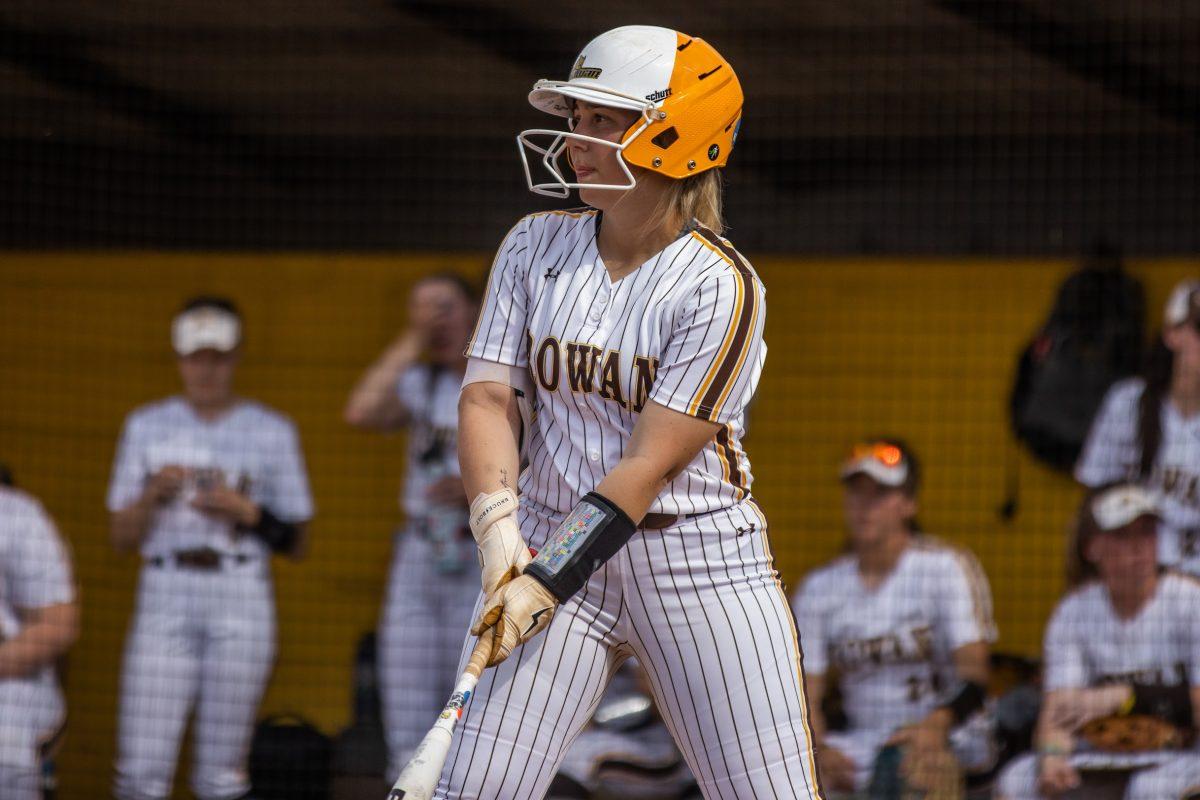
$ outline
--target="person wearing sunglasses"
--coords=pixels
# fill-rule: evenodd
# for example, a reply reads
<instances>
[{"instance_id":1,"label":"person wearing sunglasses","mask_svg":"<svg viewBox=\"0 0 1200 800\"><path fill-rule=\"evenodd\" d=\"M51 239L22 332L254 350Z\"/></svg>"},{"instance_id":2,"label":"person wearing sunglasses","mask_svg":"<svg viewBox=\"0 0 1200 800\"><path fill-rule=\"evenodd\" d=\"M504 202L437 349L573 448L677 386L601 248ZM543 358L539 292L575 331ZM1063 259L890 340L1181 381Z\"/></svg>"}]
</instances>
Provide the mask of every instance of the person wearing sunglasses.
<instances>
[{"instance_id":1,"label":"person wearing sunglasses","mask_svg":"<svg viewBox=\"0 0 1200 800\"><path fill-rule=\"evenodd\" d=\"M1165 304L1161 334L1150 347L1143 375L1118 382L1110 389L1097 414L1075 470L1075 478L1086 487L1093 488L1130 478L1146 485L1161 496L1161 522L1158 539L1158 563L1179 568L1189 573L1200 575L1200 279L1177 283Z\"/></svg>"},{"instance_id":2,"label":"person wearing sunglasses","mask_svg":"<svg viewBox=\"0 0 1200 800\"><path fill-rule=\"evenodd\" d=\"M996 639L989 584L973 554L923 534L916 522L921 467L911 449L897 438L882 438L856 445L840 470L845 518L849 535L847 552L809 574L792 600L804 650L805 673L821 781L833 794L869 791L874 796L885 791L880 782L904 780L911 789L962 786L961 771L990 769L996 755L985 705L990 643ZM829 730L820 706L835 675L848 725L844 730ZM898 755L900 768L889 771L883 765Z\"/></svg>"},{"instance_id":3,"label":"person wearing sunglasses","mask_svg":"<svg viewBox=\"0 0 1200 800\"><path fill-rule=\"evenodd\" d=\"M997 796L1006 800L1037 798L1093 798L1116 780L1125 784L1120 794L1128 800L1200 799L1200 752L1183 746L1195 727L1200 703L1200 582L1180 572L1160 569L1155 559L1160 518L1158 498L1136 483L1123 482L1091 492L1080 513L1078 538L1086 557L1086 580L1058 603L1044 635L1043 703L1035 737L1036 751L1007 764L997 780Z\"/></svg>"}]
</instances>

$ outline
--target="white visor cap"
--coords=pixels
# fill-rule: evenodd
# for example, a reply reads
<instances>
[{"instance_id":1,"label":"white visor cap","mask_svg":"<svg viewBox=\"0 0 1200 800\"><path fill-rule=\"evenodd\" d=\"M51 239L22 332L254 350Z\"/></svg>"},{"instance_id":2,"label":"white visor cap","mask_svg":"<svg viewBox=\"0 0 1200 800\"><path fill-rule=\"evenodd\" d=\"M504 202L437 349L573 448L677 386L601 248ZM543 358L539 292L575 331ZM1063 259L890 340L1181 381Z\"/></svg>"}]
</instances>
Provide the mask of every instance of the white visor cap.
<instances>
[{"instance_id":1,"label":"white visor cap","mask_svg":"<svg viewBox=\"0 0 1200 800\"><path fill-rule=\"evenodd\" d=\"M1164 307L1163 318L1163 324L1168 327L1183 324L1191 317L1194 304L1193 298L1200 289L1200 281L1194 280L1186 280L1177 284L1173 289Z\"/></svg>"},{"instance_id":2,"label":"white visor cap","mask_svg":"<svg viewBox=\"0 0 1200 800\"><path fill-rule=\"evenodd\" d=\"M569 99L580 100L596 105L644 112L660 103L669 93L670 81L674 68L678 34L673 30L661 27L633 25L616 28L598 36L585 46L576 60L566 81L548 80L539 81L527 98L535 108L560 117L569 117L571 113Z\"/></svg>"},{"instance_id":3,"label":"white visor cap","mask_svg":"<svg viewBox=\"0 0 1200 800\"><path fill-rule=\"evenodd\" d=\"M205 306L180 313L172 322L172 344L175 351L179 356L187 356L204 349L210 349L222 352L229 352L235 349L240 342L241 326L238 317L232 313L220 308Z\"/></svg>"},{"instance_id":4,"label":"white visor cap","mask_svg":"<svg viewBox=\"0 0 1200 800\"><path fill-rule=\"evenodd\" d=\"M1143 487L1132 484L1122 484L1100 493L1091 502L1092 515L1099 529L1108 532L1115 531L1128 525L1143 516L1159 517L1158 501L1155 495Z\"/></svg>"},{"instance_id":5,"label":"white visor cap","mask_svg":"<svg viewBox=\"0 0 1200 800\"><path fill-rule=\"evenodd\" d=\"M909 475L909 468L906 460L900 460L897 464L889 466L873 455L869 455L847 462L841 470L841 479L845 480L859 474L864 474L882 485L894 488L903 486Z\"/></svg>"}]
</instances>

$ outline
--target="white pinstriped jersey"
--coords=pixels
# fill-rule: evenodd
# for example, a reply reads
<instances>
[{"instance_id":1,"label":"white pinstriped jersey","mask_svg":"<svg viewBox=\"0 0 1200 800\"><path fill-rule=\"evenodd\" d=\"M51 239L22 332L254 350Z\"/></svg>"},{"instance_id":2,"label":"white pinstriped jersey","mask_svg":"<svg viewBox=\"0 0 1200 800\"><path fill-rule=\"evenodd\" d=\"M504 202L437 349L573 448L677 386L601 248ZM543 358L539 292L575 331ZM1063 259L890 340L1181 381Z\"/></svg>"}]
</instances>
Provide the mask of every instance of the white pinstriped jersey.
<instances>
[{"instance_id":1,"label":"white pinstriped jersey","mask_svg":"<svg viewBox=\"0 0 1200 800\"><path fill-rule=\"evenodd\" d=\"M853 730L863 729L889 731L925 717L940 701L938 688L951 685L954 679L952 652L966 644L996 639L989 585L979 563L970 552L919 534L903 553L890 574L874 589L866 589L861 580L856 556L846 554L809 575L792 601L803 647L805 673L819 675L836 670L847 716Z\"/></svg>"},{"instance_id":2,"label":"white pinstriped jersey","mask_svg":"<svg viewBox=\"0 0 1200 800\"><path fill-rule=\"evenodd\" d=\"M43 608L75 601L75 591L68 554L55 526L38 501L23 492L0 486L0 641L12 639L22 631L22 610ZM53 669L47 665L38 671L37 680L42 683L54 682ZM17 731L8 732L15 736Z\"/></svg>"},{"instance_id":3,"label":"white pinstriped jersey","mask_svg":"<svg viewBox=\"0 0 1200 800\"><path fill-rule=\"evenodd\" d=\"M1158 546L1158 559L1161 564L1178 567L1192 574L1200 574L1200 416L1182 417L1169 400L1161 403L1161 443L1147 485L1160 494L1160 509L1162 516ZM1076 480L1091 487L1136 477L1139 466L1138 419L1140 399L1145 385L1141 378L1132 378L1117 383L1111 388L1093 422L1087 442L1075 469Z\"/></svg>"},{"instance_id":4,"label":"white pinstriped jersey","mask_svg":"<svg viewBox=\"0 0 1200 800\"><path fill-rule=\"evenodd\" d=\"M533 214L520 220L502 243L492 269L487 297L467 351L468 356L528 369L536 389L535 416L526 449L530 467L522 475L520 489L525 496L549 508L565 512L617 465L644 404L650 399L671 409L723 424L717 435L653 503L648 512L678 514L702 513L733 505L750 494L750 465L741 445L745 408L754 393L767 352L762 333L765 320L764 288L753 270L728 242L701 227L684 233L661 252L615 283L610 280L595 244L601 214L592 210Z\"/></svg>"},{"instance_id":5,"label":"white pinstriped jersey","mask_svg":"<svg viewBox=\"0 0 1200 800\"><path fill-rule=\"evenodd\" d=\"M259 537L238 533L230 521L202 513L190 505L200 487L211 481L220 481L247 494L256 503L268 508L283 521L298 522L310 520L314 510L296 428L285 416L255 401L242 401L215 420L202 420L182 397L176 396L138 408L127 417L115 458L107 501L110 512L125 508L141 494L146 480L165 466L176 465L186 468L183 490L171 502L158 509L139 551L146 558L166 555L177 549L211 547L223 552L259 556L269 554Z\"/></svg>"},{"instance_id":6,"label":"white pinstriped jersey","mask_svg":"<svg viewBox=\"0 0 1200 800\"><path fill-rule=\"evenodd\" d=\"M1083 688L1117 682L1133 682L1168 685L1200 685L1200 585L1194 577L1166 570L1160 577L1155 594L1133 619L1123 620L1116 616L1106 588L1098 581L1089 582L1065 597L1055 609L1044 636L1044 685L1046 690Z\"/></svg>"}]
</instances>

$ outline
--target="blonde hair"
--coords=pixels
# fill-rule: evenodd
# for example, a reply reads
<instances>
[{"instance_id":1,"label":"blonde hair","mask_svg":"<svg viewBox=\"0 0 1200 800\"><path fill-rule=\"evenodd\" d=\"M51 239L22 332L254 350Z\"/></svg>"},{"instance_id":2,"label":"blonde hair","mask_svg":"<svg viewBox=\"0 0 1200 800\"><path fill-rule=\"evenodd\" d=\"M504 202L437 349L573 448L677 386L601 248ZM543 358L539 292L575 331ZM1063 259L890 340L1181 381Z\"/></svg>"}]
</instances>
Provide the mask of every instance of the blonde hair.
<instances>
[{"instance_id":1,"label":"blonde hair","mask_svg":"<svg viewBox=\"0 0 1200 800\"><path fill-rule=\"evenodd\" d=\"M713 168L699 174L678 180L672 180L662 194L654 211L646 220L644 232L648 234L661 229L675 234L694 221L720 235L725 229L722 214L723 181L719 168Z\"/></svg>"}]
</instances>

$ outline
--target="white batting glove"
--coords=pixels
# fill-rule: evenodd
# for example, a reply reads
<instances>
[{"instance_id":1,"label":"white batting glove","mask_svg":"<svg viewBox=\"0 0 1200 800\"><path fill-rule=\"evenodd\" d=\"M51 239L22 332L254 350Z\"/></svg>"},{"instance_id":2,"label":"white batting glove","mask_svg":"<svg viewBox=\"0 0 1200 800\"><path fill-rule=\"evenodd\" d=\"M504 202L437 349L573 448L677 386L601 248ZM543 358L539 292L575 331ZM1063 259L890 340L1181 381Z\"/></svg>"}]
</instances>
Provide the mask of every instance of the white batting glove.
<instances>
[{"instance_id":1,"label":"white batting glove","mask_svg":"<svg viewBox=\"0 0 1200 800\"><path fill-rule=\"evenodd\" d=\"M477 543L482 575L482 587L485 597L490 596L502 586L520 574L531 559L527 545L520 532L515 515L518 503L516 494L507 488L490 494L479 493L471 504L470 513L470 526Z\"/></svg>"}]
</instances>

